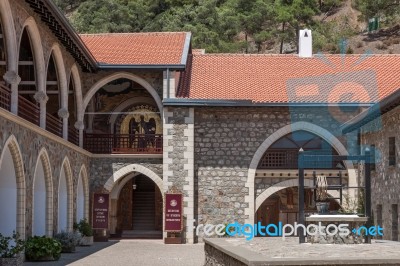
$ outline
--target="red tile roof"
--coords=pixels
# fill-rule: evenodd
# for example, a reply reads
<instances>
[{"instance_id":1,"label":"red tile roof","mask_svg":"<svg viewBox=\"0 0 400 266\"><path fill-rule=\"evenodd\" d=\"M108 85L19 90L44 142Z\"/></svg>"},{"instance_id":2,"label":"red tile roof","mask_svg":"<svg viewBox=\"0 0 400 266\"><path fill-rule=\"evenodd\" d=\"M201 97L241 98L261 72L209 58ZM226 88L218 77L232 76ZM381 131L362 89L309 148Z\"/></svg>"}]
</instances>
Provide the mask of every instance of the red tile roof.
<instances>
[{"instance_id":1,"label":"red tile roof","mask_svg":"<svg viewBox=\"0 0 400 266\"><path fill-rule=\"evenodd\" d=\"M159 65L164 64L169 65L178 64L182 64L183 55L188 33L182 32L160 32L158 33L115 33L93 34L81 34L80 37L93 55L98 63L103 64L130 65Z\"/></svg>"},{"instance_id":2,"label":"red tile roof","mask_svg":"<svg viewBox=\"0 0 400 266\"><path fill-rule=\"evenodd\" d=\"M355 102L368 103L375 102L400 88L400 79L397 75L400 71L400 55L348 55L344 56L338 55L325 55L324 57L316 55L312 58L300 58L296 55L259 55L237 54L194 54L189 56L189 60L186 72L181 78L177 94L178 98L229 100L249 100L256 103L280 103L295 102L332 103L350 103Z\"/></svg>"}]
</instances>

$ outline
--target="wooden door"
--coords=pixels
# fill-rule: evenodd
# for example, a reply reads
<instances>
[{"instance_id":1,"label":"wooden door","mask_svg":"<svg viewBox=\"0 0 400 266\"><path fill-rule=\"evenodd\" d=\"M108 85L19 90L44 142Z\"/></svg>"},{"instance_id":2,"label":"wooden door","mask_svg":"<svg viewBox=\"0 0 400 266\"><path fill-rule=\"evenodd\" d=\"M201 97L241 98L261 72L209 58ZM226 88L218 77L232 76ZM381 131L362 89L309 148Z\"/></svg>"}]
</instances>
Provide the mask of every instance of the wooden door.
<instances>
[{"instance_id":1,"label":"wooden door","mask_svg":"<svg viewBox=\"0 0 400 266\"><path fill-rule=\"evenodd\" d=\"M162 230L162 223L163 205L163 198L161 193L157 185L155 185L154 194L155 192L155 230Z\"/></svg>"},{"instance_id":2,"label":"wooden door","mask_svg":"<svg viewBox=\"0 0 400 266\"><path fill-rule=\"evenodd\" d=\"M132 196L133 190L133 186L132 188L133 182L131 178L124 186L121 190L118 201L118 212L117 216L118 222L118 227L117 227L119 231L126 230L133 230L132 207L133 200Z\"/></svg>"}]
</instances>

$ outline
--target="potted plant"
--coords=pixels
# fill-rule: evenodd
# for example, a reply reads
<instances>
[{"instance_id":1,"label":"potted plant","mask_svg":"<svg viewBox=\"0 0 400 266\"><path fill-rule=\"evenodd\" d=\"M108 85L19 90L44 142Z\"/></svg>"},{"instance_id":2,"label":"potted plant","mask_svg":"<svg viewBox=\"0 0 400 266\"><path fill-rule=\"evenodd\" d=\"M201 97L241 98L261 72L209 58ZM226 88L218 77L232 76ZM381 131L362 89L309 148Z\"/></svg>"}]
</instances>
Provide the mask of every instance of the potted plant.
<instances>
[{"instance_id":1,"label":"potted plant","mask_svg":"<svg viewBox=\"0 0 400 266\"><path fill-rule=\"evenodd\" d=\"M44 236L35 236L31 237L26 241L25 250L26 259L30 261L53 261L59 259L61 254L61 243L58 241L52 238Z\"/></svg>"},{"instance_id":2,"label":"potted plant","mask_svg":"<svg viewBox=\"0 0 400 266\"><path fill-rule=\"evenodd\" d=\"M321 175L323 176L317 176L316 193L316 204L317 210L319 214L324 214L328 213L329 209L330 199L329 201L329 196L327 192L327 186L328 188L327 180L326 176Z\"/></svg>"},{"instance_id":3,"label":"potted plant","mask_svg":"<svg viewBox=\"0 0 400 266\"><path fill-rule=\"evenodd\" d=\"M93 243L93 231L91 226L87 221L86 219L81 219L79 223L74 223L74 230L77 230L82 236L80 243L81 246L91 246Z\"/></svg>"},{"instance_id":4,"label":"potted plant","mask_svg":"<svg viewBox=\"0 0 400 266\"><path fill-rule=\"evenodd\" d=\"M75 252L75 249L78 244L79 244L81 237L79 233L77 232L68 232L62 231L53 237L61 243L62 253L70 253Z\"/></svg>"},{"instance_id":5,"label":"potted plant","mask_svg":"<svg viewBox=\"0 0 400 266\"><path fill-rule=\"evenodd\" d=\"M3 266L10 265L8 266L22 265L23 263L23 258L22 251L24 250L25 242L24 240L20 239L20 235L14 231L13 230L13 235L7 237L0 234L0 265Z\"/></svg>"}]
</instances>

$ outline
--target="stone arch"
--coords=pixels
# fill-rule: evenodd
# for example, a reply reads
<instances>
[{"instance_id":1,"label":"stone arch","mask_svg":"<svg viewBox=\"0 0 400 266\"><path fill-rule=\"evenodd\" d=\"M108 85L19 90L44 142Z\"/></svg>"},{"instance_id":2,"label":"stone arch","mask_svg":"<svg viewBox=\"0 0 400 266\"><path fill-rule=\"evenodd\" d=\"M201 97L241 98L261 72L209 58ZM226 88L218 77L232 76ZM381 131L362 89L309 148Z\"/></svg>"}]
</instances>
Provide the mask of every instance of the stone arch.
<instances>
[{"instance_id":1,"label":"stone arch","mask_svg":"<svg viewBox=\"0 0 400 266\"><path fill-rule=\"evenodd\" d=\"M83 103L83 113L87 106L88 106L89 102L98 90L108 83L117 79L124 78L129 79L139 84L145 88L148 91L155 101L160 112L162 112L162 102L160 97L157 92L147 81L140 77L136 75L126 72L119 72L110 75L102 79L93 85L87 93L84 98ZM85 114L81 113L80 121L83 121L83 115Z\"/></svg>"},{"instance_id":2,"label":"stone arch","mask_svg":"<svg viewBox=\"0 0 400 266\"><path fill-rule=\"evenodd\" d=\"M298 185L298 180L296 179L289 179L291 180L286 180L276 184L268 188L264 191L256 198L256 202L255 211L256 212L265 200L275 193L283 189L291 187L297 187ZM305 179L304 182L305 188L309 187L313 187L313 180L309 179ZM335 198L339 197L339 193L336 191L330 191L329 194Z\"/></svg>"},{"instance_id":3,"label":"stone arch","mask_svg":"<svg viewBox=\"0 0 400 266\"><path fill-rule=\"evenodd\" d=\"M142 174L143 174L149 178L154 181L154 182L162 193L163 193L163 180L155 173L151 170L147 168L144 166L136 164L130 164L120 169L113 174L107 181L104 186L105 189L109 192L111 192L113 188L118 181L120 179L133 172L138 172Z\"/></svg>"},{"instance_id":4,"label":"stone arch","mask_svg":"<svg viewBox=\"0 0 400 266\"><path fill-rule=\"evenodd\" d=\"M26 20L22 28L23 28L22 33L25 27L27 31L30 38L32 47L35 65L36 78L37 90L45 92L46 86L46 69L43 50L41 38L39 30L35 20L32 16L26 19ZM18 47L19 48L21 44L22 34L21 34Z\"/></svg>"},{"instance_id":5,"label":"stone arch","mask_svg":"<svg viewBox=\"0 0 400 266\"><path fill-rule=\"evenodd\" d=\"M52 54L54 57L54 59L56 67L59 85L59 88L61 92L61 108L67 108L68 106L68 95L67 78L63 56L59 45L58 43L54 43L51 49L50 55L47 62L46 67L47 70L48 68L49 62Z\"/></svg>"},{"instance_id":6,"label":"stone arch","mask_svg":"<svg viewBox=\"0 0 400 266\"><path fill-rule=\"evenodd\" d=\"M276 141L287 134L296 131L301 131L299 130L307 131L321 137L326 141L337 151L339 155L348 155L348 152L342 143L331 133L327 130L314 124L307 122L297 122L285 126L279 129L269 136L259 147L255 153L253 157L249 167L247 181L245 185L249 190L248 196L245 196L245 202L248 203L248 207L245 210L245 215L247 215L246 223L251 223L254 221L255 207L254 186L255 176L258 164L269 147ZM356 172L353 165L352 161L344 161L348 172L349 186L356 186Z\"/></svg>"},{"instance_id":7,"label":"stone arch","mask_svg":"<svg viewBox=\"0 0 400 266\"><path fill-rule=\"evenodd\" d=\"M18 52L17 48L18 48L14 22L10 5L8 0L2 0L0 3L0 8L1 20L3 27L3 31L5 39L5 43L7 51L7 63L8 71L12 71L17 72L18 64Z\"/></svg>"},{"instance_id":8,"label":"stone arch","mask_svg":"<svg viewBox=\"0 0 400 266\"><path fill-rule=\"evenodd\" d=\"M46 190L45 209L45 218L46 236L52 236L53 232L53 181L52 177L51 166L48 153L46 149L42 148L39 153L34 172L36 174L37 169L40 161L42 165L44 173L45 185ZM33 199L32 200L33 204L32 217L32 221L34 221L35 209L35 189L33 184ZM36 176L35 175L32 183L35 184Z\"/></svg>"},{"instance_id":9,"label":"stone arch","mask_svg":"<svg viewBox=\"0 0 400 266\"><path fill-rule=\"evenodd\" d=\"M148 97L136 97L134 98L130 98L126 100L116 107L112 112L112 113L109 118L110 129L112 133L114 130L114 125L118 117L120 112L138 102L142 102L148 104L153 104Z\"/></svg>"},{"instance_id":10,"label":"stone arch","mask_svg":"<svg viewBox=\"0 0 400 266\"><path fill-rule=\"evenodd\" d=\"M59 189L62 182L61 178L62 180L63 170L64 172L67 192L66 197L66 217L67 221L66 228L67 231L71 231L73 227L73 177L71 168L69 160L67 156L64 159L60 169L60 173L58 181L58 216L57 220L59 226L60 224L60 212L59 214L60 208L60 196ZM57 225L58 231L60 231L60 229Z\"/></svg>"},{"instance_id":11,"label":"stone arch","mask_svg":"<svg viewBox=\"0 0 400 266\"><path fill-rule=\"evenodd\" d=\"M111 191L110 196L111 199L118 199L120 192L126 183L131 179L136 176L140 175L141 173L137 172L139 173L131 173L127 175L115 185L114 186Z\"/></svg>"},{"instance_id":12,"label":"stone arch","mask_svg":"<svg viewBox=\"0 0 400 266\"><path fill-rule=\"evenodd\" d=\"M77 118L79 118L81 117L84 110L83 111L82 85L80 76L78 68L76 64L76 63L71 67L71 71L70 76L72 76L72 79L74 83L75 97L77 109L76 111L77 113Z\"/></svg>"},{"instance_id":13,"label":"stone arch","mask_svg":"<svg viewBox=\"0 0 400 266\"><path fill-rule=\"evenodd\" d=\"M16 207L17 205L16 216L16 230L20 235L22 239L25 239L25 230L26 196L26 184L22 154L20 150L19 145L14 135L11 135L4 144L2 152L0 158L0 162L3 162L3 158L6 150L8 148L11 154L12 160L13 161L16 180L17 195L17 202Z\"/></svg>"},{"instance_id":14,"label":"stone arch","mask_svg":"<svg viewBox=\"0 0 400 266\"><path fill-rule=\"evenodd\" d=\"M79 181L83 182L82 183L83 189L83 200L84 204L83 209L83 218L87 220L89 220L89 184L86 167L85 165L82 165L80 170L78 180L76 192L77 206L77 218L78 216L78 206L79 186ZM79 219L77 219L77 222L79 222Z\"/></svg>"}]
</instances>

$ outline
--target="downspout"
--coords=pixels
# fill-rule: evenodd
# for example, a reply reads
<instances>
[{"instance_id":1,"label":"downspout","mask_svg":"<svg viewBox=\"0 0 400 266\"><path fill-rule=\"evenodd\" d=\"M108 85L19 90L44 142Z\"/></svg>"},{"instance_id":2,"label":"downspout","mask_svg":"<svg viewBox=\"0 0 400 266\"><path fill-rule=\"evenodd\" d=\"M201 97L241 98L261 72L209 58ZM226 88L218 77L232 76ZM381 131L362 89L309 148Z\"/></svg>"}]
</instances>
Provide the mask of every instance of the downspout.
<instances>
[{"instance_id":1,"label":"downspout","mask_svg":"<svg viewBox=\"0 0 400 266\"><path fill-rule=\"evenodd\" d=\"M166 72L167 78L167 99L171 98L170 97L170 71L168 67L167 70L167 74Z\"/></svg>"}]
</instances>

